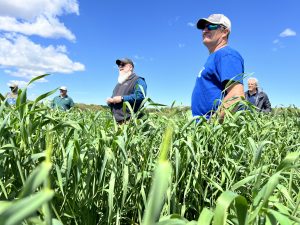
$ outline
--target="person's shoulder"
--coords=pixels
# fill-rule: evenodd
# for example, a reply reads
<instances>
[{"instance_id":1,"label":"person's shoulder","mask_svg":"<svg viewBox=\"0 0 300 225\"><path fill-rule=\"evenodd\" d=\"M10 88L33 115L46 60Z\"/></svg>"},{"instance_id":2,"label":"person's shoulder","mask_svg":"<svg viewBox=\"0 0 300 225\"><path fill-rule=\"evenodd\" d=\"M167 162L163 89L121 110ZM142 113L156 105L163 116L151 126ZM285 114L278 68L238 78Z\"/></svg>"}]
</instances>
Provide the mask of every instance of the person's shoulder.
<instances>
[{"instance_id":1,"label":"person's shoulder","mask_svg":"<svg viewBox=\"0 0 300 225\"><path fill-rule=\"evenodd\" d=\"M226 46L224 47L220 49L218 49L220 50L216 52L218 56L219 55L225 56L228 55L232 55L241 57L240 53L235 49L229 46Z\"/></svg>"},{"instance_id":2,"label":"person's shoulder","mask_svg":"<svg viewBox=\"0 0 300 225\"><path fill-rule=\"evenodd\" d=\"M145 81L145 78L138 75L134 73L134 76L136 80L136 82Z\"/></svg>"},{"instance_id":3,"label":"person's shoulder","mask_svg":"<svg viewBox=\"0 0 300 225\"><path fill-rule=\"evenodd\" d=\"M219 61L225 58L230 58L232 60L244 61L242 57L237 50L234 49L229 46L226 46L222 48L217 51L215 56L215 60Z\"/></svg>"},{"instance_id":4,"label":"person's shoulder","mask_svg":"<svg viewBox=\"0 0 300 225\"><path fill-rule=\"evenodd\" d=\"M137 83L140 85L145 86L143 87L147 86L146 81L144 77L139 77L136 82Z\"/></svg>"},{"instance_id":5,"label":"person's shoulder","mask_svg":"<svg viewBox=\"0 0 300 225\"><path fill-rule=\"evenodd\" d=\"M267 96L266 92L262 91L260 91L259 94L265 96Z\"/></svg>"}]
</instances>

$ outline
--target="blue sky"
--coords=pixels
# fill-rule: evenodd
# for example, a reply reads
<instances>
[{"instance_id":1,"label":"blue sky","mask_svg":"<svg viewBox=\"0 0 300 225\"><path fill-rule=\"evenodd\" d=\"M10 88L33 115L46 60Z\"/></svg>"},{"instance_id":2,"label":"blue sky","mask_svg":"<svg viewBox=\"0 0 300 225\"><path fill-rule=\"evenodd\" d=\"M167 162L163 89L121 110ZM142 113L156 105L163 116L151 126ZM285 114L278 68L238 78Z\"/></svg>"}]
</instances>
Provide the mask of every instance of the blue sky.
<instances>
[{"instance_id":1,"label":"blue sky","mask_svg":"<svg viewBox=\"0 0 300 225\"><path fill-rule=\"evenodd\" d=\"M300 0L273 1L269 0L261 1L257 0L249 1L226 0L220 1L180 0L126 0L80 0L16 0L12 1L0 0L0 93L5 94L8 90L8 83L17 81L21 86L37 75L48 73L52 74L31 86L28 91L29 98L33 99L41 94L63 85L68 87L68 93L76 103L99 104L104 105L106 98L110 96L117 80L118 72L115 62L116 58L129 57L135 62L135 73L145 78L148 86L148 96L156 102L171 105L174 100L177 105L190 105L190 100L196 77L208 57L208 51L202 43L201 31L196 29L195 25L199 19L214 13L223 13L231 19L232 30L228 44L239 51L245 60L245 72L257 77L264 91L268 94L273 106L300 105L299 85L300 81L299 67L300 37Z\"/></svg>"}]
</instances>

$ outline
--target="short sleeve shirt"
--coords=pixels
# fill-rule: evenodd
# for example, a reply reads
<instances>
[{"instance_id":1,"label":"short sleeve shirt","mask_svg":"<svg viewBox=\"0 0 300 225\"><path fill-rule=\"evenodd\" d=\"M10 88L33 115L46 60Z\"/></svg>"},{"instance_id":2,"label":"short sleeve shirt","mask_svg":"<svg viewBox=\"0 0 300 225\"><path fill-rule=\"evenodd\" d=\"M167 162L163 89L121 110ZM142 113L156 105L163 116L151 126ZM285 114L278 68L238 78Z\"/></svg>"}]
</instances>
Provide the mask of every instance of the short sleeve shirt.
<instances>
[{"instance_id":1,"label":"short sleeve shirt","mask_svg":"<svg viewBox=\"0 0 300 225\"><path fill-rule=\"evenodd\" d=\"M68 96L63 97L59 96L58 96L54 98L53 103L52 103L54 108L57 108L63 110L69 110L70 108L74 106L74 102L73 102L72 98L71 98Z\"/></svg>"},{"instance_id":2,"label":"short sleeve shirt","mask_svg":"<svg viewBox=\"0 0 300 225\"><path fill-rule=\"evenodd\" d=\"M207 115L209 118L209 113L213 112L217 109L226 93L224 85L228 81L234 81L239 83L243 83L244 61L240 54L235 50L228 46L226 46L209 55L207 60L204 66L199 73L198 78L197 76L196 81L192 95L191 102L191 107L193 116L198 116Z\"/></svg>"}]
</instances>

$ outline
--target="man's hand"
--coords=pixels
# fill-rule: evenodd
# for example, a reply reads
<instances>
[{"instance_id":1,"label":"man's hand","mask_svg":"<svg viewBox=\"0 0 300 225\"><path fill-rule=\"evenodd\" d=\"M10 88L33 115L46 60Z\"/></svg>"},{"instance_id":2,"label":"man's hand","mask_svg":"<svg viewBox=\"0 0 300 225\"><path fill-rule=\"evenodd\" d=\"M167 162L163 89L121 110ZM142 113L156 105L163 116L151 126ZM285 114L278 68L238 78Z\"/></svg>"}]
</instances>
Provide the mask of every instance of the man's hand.
<instances>
[{"instance_id":1,"label":"man's hand","mask_svg":"<svg viewBox=\"0 0 300 225\"><path fill-rule=\"evenodd\" d=\"M113 104L113 98L107 98L106 101L107 104Z\"/></svg>"},{"instance_id":2,"label":"man's hand","mask_svg":"<svg viewBox=\"0 0 300 225\"><path fill-rule=\"evenodd\" d=\"M112 98L107 98L106 101L108 104L115 104L123 102L122 101L122 96L116 96Z\"/></svg>"}]
</instances>

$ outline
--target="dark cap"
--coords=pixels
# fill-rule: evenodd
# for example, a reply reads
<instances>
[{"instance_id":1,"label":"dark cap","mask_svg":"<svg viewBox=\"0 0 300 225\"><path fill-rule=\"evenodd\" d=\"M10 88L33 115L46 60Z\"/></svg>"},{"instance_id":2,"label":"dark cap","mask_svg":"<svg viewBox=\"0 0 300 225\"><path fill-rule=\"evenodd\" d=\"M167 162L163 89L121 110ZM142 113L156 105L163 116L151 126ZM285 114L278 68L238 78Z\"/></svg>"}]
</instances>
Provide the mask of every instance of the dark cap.
<instances>
[{"instance_id":1,"label":"dark cap","mask_svg":"<svg viewBox=\"0 0 300 225\"><path fill-rule=\"evenodd\" d=\"M121 58L123 59L118 59L117 58L116 63L118 66L123 63L124 64L131 64L134 68L134 64L132 60L127 58Z\"/></svg>"}]
</instances>

